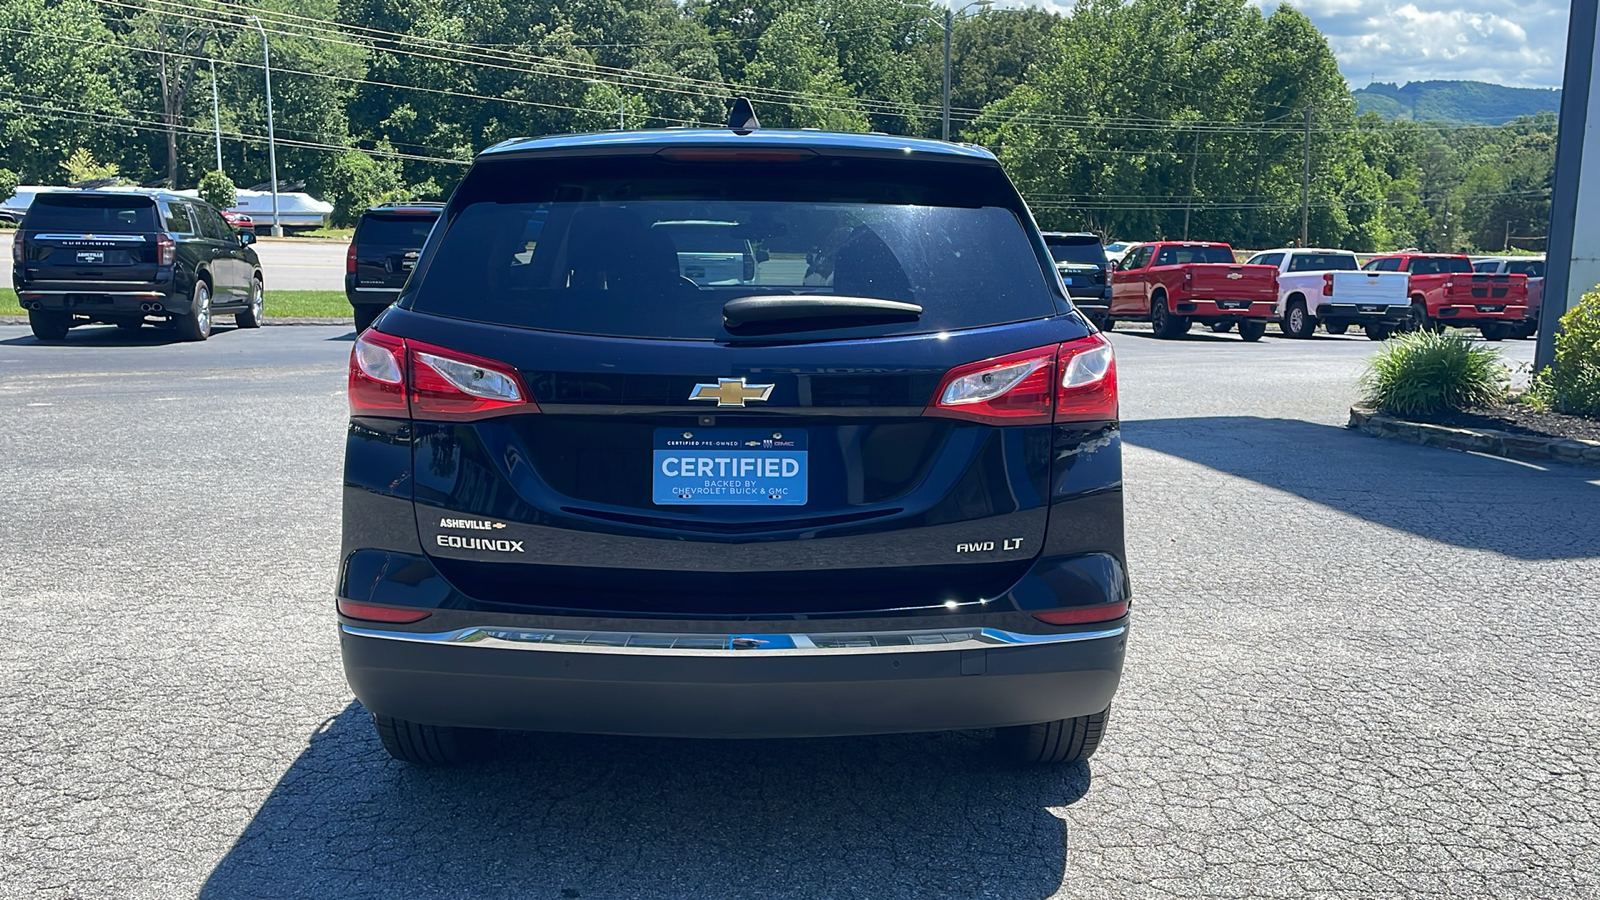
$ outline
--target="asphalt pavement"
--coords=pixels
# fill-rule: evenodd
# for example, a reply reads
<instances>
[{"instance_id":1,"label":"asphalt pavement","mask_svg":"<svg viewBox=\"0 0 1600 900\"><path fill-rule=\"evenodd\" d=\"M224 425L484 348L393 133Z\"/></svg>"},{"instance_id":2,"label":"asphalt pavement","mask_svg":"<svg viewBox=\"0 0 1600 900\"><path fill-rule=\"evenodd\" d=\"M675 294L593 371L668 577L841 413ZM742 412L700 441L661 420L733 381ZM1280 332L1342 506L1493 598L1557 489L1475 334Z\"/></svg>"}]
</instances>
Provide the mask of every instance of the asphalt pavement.
<instances>
[{"instance_id":1,"label":"asphalt pavement","mask_svg":"<svg viewBox=\"0 0 1600 900\"><path fill-rule=\"evenodd\" d=\"M281 240L267 238L254 245L261 261L265 285L268 290L317 290L344 291L345 257L349 242L336 240L291 239ZM0 288L12 288L12 272L9 262L14 230L0 231Z\"/></svg>"},{"instance_id":2,"label":"asphalt pavement","mask_svg":"<svg viewBox=\"0 0 1600 900\"><path fill-rule=\"evenodd\" d=\"M0 327L0 592L6 605L0 665L0 897L65 898L1185 897L1600 897L1600 723L1593 691L1600 617L1600 470L1537 466L1376 439L1341 429L1360 363L1376 346L1359 337L1244 344L1231 335L1166 342L1118 332L1135 623L1124 682L1101 751L1086 765L1023 769L994 761L982 733L802 741L714 742L533 735L506 740L501 758L462 771L414 769L388 760L341 677L333 617L348 328L223 329L205 344L174 344L152 328L131 341L113 329L78 329L64 346L40 346L20 327ZM1530 342L1507 342L1514 358L1531 358Z\"/></svg>"}]
</instances>

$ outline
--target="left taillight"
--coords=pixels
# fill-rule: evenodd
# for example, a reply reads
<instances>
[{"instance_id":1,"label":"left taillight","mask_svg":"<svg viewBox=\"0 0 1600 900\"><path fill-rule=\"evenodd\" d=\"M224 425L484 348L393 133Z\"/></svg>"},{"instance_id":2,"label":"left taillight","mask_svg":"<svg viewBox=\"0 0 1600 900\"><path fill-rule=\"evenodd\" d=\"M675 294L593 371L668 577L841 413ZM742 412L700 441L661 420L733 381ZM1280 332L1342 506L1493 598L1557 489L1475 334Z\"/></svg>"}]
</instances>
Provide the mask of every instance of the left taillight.
<instances>
[{"instance_id":1,"label":"left taillight","mask_svg":"<svg viewBox=\"0 0 1600 900\"><path fill-rule=\"evenodd\" d=\"M158 254L158 266L170 266L174 264L177 246L175 240L165 233L156 235L156 243Z\"/></svg>"},{"instance_id":2,"label":"left taillight","mask_svg":"<svg viewBox=\"0 0 1600 900\"><path fill-rule=\"evenodd\" d=\"M1096 333L1065 343L1011 354L957 367L947 373L924 414L1001 425L1045 424L1051 422L1106 421L1118 418L1118 409L1114 353L1108 340Z\"/></svg>"},{"instance_id":3,"label":"left taillight","mask_svg":"<svg viewBox=\"0 0 1600 900\"><path fill-rule=\"evenodd\" d=\"M1334 276L1332 272L1324 273L1322 291L1323 296L1333 296L1333 288Z\"/></svg>"},{"instance_id":4,"label":"left taillight","mask_svg":"<svg viewBox=\"0 0 1600 900\"><path fill-rule=\"evenodd\" d=\"M484 418L514 412L538 412L515 368L492 360L368 329L359 335L352 350L349 368L349 402L352 415L461 421Z\"/></svg>"},{"instance_id":5,"label":"left taillight","mask_svg":"<svg viewBox=\"0 0 1600 900\"><path fill-rule=\"evenodd\" d=\"M24 234L19 232L13 241L12 254L14 264L21 265L26 261L25 245L26 239Z\"/></svg>"}]
</instances>

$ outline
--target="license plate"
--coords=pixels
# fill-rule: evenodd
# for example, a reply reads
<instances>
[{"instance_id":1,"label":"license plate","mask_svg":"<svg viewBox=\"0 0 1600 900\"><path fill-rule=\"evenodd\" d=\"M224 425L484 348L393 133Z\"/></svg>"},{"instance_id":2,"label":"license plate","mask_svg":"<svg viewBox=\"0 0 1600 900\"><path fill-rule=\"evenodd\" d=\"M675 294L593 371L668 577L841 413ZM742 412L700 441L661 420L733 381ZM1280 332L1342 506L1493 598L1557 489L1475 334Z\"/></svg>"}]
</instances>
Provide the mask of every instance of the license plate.
<instances>
[{"instance_id":1,"label":"license plate","mask_svg":"<svg viewBox=\"0 0 1600 900\"><path fill-rule=\"evenodd\" d=\"M1491 305L1481 305L1476 307L1476 310L1481 313L1486 313L1501 312L1504 307Z\"/></svg>"},{"instance_id":2,"label":"license plate","mask_svg":"<svg viewBox=\"0 0 1600 900\"><path fill-rule=\"evenodd\" d=\"M1362 313L1378 313L1383 311L1384 307L1376 305L1363 305L1358 307L1358 311Z\"/></svg>"},{"instance_id":3,"label":"license plate","mask_svg":"<svg viewBox=\"0 0 1600 900\"><path fill-rule=\"evenodd\" d=\"M802 430L770 429L680 429L660 428L654 432L652 491L655 505L706 505L795 506L807 503L808 481L806 431Z\"/></svg>"},{"instance_id":4,"label":"license plate","mask_svg":"<svg viewBox=\"0 0 1600 900\"><path fill-rule=\"evenodd\" d=\"M77 251L76 258L78 263L99 264L104 262L104 251Z\"/></svg>"},{"instance_id":5,"label":"license plate","mask_svg":"<svg viewBox=\"0 0 1600 900\"><path fill-rule=\"evenodd\" d=\"M1225 301L1218 301L1217 305L1221 309L1234 310L1248 308L1250 302L1244 301Z\"/></svg>"}]
</instances>

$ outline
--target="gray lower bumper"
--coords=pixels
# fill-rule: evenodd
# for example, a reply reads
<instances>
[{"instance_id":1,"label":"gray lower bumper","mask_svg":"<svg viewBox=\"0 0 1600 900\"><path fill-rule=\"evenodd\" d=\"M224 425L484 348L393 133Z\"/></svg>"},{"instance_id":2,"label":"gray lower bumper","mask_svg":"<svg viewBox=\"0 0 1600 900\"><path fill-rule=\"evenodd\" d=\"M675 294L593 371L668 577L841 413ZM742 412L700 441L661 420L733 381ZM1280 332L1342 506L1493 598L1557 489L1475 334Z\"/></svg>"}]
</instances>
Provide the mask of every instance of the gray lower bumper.
<instances>
[{"instance_id":1,"label":"gray lower bumper","mask_svg":"<svg viewBox=\"0 0 1600 900\"><path fill-rule=\"evenodd\" d=\"M422 723L504 729L689 737L805 737L973 729L1037 723L1099 712L1108 706L1120 680L1126 641L1125 619L1064 640L1020 642L978 636L943 649L909 645L740 651L557 645L541 640L536 650L490 636L461 641L403 638L345 625L340 636L346 675L358 699L373 712Z\"/></svg>"}]
</instances>

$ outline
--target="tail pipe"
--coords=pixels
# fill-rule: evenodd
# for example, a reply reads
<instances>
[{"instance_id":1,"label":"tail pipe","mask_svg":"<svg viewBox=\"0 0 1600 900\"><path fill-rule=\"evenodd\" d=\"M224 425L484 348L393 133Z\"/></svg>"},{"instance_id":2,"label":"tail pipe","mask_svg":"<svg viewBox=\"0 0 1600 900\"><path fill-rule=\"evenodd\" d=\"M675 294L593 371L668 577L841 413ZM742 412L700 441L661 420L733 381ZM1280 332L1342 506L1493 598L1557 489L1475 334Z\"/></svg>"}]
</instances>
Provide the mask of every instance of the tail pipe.
<instances>
[{"instance_id":1,"label":"tail pipe","mask_svg":"<svg viewBox=\"0 0 1600 900\"><path fill-rule=\"evenodd\" d=\"M163 305L157 301L152 303L142 303L140 306L141 311L147 313L159 313L163 311Z\"/></svg>"}]
</instances>

